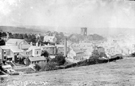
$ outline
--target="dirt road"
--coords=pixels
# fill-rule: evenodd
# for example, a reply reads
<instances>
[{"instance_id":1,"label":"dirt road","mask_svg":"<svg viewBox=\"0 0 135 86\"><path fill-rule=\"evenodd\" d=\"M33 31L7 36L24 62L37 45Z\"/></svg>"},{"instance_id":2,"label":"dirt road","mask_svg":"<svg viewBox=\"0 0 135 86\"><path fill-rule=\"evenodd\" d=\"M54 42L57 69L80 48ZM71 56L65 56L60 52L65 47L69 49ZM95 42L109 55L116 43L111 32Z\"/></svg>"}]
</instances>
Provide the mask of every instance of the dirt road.
<instances>
[{"instance_id":1,"label":"dirt road","mask_svg":"<svg viewBox=\"0 0 135 86\"><path fill-rule=\"evenodd\" d=\"M130 57L132 58L127 58L114 62L102 64L91 65L89 66L78 67L66 69L52 71L48 71L37 73L27 75L13 76L9 78L8 84L14 84L14 86L18 84L21 84L17 86L24 86L22 85L31 86L135 86L135 58L134 58Z\"/></svg>"}]
</instances>

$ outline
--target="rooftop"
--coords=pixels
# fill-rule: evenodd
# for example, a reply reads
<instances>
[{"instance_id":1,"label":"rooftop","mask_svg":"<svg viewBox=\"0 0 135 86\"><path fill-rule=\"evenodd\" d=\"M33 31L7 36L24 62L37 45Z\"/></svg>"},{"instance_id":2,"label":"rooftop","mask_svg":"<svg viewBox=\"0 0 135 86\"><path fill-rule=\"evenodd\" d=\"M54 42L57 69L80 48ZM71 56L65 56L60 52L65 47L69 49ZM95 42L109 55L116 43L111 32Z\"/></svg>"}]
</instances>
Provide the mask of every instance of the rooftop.
<instances>
[{"instance_id":1,"label":"rooftop","mask_svg":"<svg viewBox=\"0 0 135 86\"><path fill-rule=\"evenodd\" d=\"M9 46L5 45L7 46L0 46L2 49L9 49L13 52L23 52L23 50L19 49L18 46Z\"/></svg>"},{"instance_id":2,"label":"rooftop","mask_svg":"<svg viewBox=\"0 0 135 86\"><path fill-rule=\"evenodd\" d=\"M41 46L44 47L56 47L53 45L44 45L46 46Z\"/></svg>"},{"instance_id":3,"label":"rooftop","mask_svg":"<svg viewBox=\"0 0 135 86\"><path fill-rule=\"evenodd\" d=\"M22 52L24 51L20 49L16 46L9 46L11 51L14 52Z\"/></svg>"},{"instance_id":4,"label":"rooftop","mask_svg":"<svg viewBox=\"0 0 135 86\"><path fill-rule=\"evenodd\" d=\"M34 61L43 61L47 59L43 56L38 56L36 57L29 57L29 60L33 62Z\"/></svg>"},{"instance_id":5,"label":"rooftop","mask_svg":"<svg viewBox=\"0 0 135 86\"><path fill-rule=\"evenodd\" d=\"M6 44L15 44L15 45L19 43L25 41L22 39L11 39L7 40Z\"/></svg>"},{"instance_id":6,"label":"rooftop","mask_svg":"<svg viewBox=\"0 0 135 86\"><path fill-rule=\"evenodd\" d=\"M0 46L1 49L10 49L9 46Z\"/></svg>"}]
</instances>

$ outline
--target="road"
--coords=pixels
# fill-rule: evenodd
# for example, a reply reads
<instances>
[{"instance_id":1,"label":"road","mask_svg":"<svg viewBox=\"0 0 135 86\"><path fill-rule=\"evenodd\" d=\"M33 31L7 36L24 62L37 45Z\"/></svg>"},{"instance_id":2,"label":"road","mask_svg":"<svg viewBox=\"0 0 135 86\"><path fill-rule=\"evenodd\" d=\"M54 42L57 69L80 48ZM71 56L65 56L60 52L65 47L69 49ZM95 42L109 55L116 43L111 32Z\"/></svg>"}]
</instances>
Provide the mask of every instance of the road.
<instances>
[{"instance_id":1,"label":"road","mask_svg":"<svg viewBox=\"0 0 135 86\"><path fill-rule=\"evenodd\" d=\"M20 83L23 85L32 86L135 86L135 58L131 57L127 58L125 58L121 60L114 62L113 62L102 64L91 65L87 66L77 67L66 69L50 71L48 71L37 73L30 74L17 76L11 76L9 79L8 84L14 84L14 86Z\"/></svg>"}]
</instances>

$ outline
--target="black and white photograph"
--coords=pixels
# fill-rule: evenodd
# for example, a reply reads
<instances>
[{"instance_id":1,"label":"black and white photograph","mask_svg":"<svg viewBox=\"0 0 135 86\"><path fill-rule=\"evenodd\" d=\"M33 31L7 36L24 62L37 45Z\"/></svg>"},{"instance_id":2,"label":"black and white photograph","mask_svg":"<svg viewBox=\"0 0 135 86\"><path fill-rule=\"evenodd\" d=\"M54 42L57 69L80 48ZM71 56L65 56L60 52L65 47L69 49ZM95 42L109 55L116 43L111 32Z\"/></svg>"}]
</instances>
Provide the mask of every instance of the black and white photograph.
<instances>
[{"instance_id":1,"label":"black and white photograph","mask_svg":"<svg viewBox=\"0 0 135 86\"><path fill-rule=\"evenodd\" d=\"M135 0L0 0L0 86L135 86Z\"/></svg>"}]
</instances>

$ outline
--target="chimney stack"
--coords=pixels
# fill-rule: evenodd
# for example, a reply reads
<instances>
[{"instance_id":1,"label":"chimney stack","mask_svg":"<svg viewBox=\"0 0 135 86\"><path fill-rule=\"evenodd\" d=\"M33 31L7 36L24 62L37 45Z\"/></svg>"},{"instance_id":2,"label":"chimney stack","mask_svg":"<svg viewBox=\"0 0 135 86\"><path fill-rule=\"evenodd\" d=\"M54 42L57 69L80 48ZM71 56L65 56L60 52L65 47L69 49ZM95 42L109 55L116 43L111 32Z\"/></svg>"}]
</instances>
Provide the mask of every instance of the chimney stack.
<instances>
[{"instance_id":1,"label":"chimney stack","mask_svg":"<svg viewBox=\"0 0 135 86\"><path fill-rule=\"evenodd\" d=\"M38 46L38 42L37 41L36 46Z\"/></svg>"},{"instance_id":2,"label":"chimney stack","mask_svg":"<svg viewBox=\"0 0 135 86\"><path fill-rule=\"evenodd\" d=\"M33 46L33 44L34 43L30 42L30 46Z\"/></svg>"},{"instance_id":3,"label":"chimney stack","mask_svg":"<svg viewBox=\"0 0 135 86\"><path fill-rule=\"evenodd\" d=\"M67 38L65 38L64 41L64 55L66 58L67 54Z\"/></svg>"},{"instance_id":4,"label":"chimney stack","mask_svg":"<svg viewBox=\"0 0 135 86\"><path fill-rule=\"evenodd\" d=\"M2 49L0 49L0 64L4 63L3 62L4 56L4 50Z\"/></svg>"}]
</instances>

